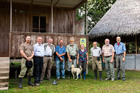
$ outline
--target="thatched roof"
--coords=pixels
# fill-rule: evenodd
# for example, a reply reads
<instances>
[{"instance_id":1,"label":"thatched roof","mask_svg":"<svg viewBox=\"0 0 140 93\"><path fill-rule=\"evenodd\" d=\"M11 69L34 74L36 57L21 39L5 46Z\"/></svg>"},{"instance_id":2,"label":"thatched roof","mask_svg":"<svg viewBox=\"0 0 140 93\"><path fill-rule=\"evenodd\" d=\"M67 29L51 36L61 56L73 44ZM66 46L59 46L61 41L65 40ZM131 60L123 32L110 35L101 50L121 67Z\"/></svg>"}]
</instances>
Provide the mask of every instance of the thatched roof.
<instances>
[{"instance_id":1,"label":"thatched roof","mask_svg":"<svg viewBox=\"0 0 140 93\"><path fill-rule=\"evenodd\" d=\"M89 34L89 38L92 39L96 37L103 36L109 36L126 35L134 35L140 33L140 0L117 0L115 3L101 19L90 32Z\"/></svg>"}]
</instances>

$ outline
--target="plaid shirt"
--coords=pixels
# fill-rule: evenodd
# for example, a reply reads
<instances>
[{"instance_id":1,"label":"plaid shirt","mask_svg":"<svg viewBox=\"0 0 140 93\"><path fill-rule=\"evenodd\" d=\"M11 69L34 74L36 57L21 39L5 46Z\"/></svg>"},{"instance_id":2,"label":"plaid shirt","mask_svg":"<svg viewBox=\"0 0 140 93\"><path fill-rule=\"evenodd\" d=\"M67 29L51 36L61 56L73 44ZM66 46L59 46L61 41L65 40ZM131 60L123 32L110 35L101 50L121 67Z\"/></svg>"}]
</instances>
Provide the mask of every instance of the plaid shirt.
<instances>
[{"instance_id":1,"label":"plaid shirt","mask_svg":"<svg viewBox=\"0 0 140 93\"><path fill-rule=\"evenodd\" d=\"M104 55L105 56L111 56L113 52L115 52L113 45L109 44L110 45L104 45L102 48L102 52Z\"/></svg>"}]
</instances>

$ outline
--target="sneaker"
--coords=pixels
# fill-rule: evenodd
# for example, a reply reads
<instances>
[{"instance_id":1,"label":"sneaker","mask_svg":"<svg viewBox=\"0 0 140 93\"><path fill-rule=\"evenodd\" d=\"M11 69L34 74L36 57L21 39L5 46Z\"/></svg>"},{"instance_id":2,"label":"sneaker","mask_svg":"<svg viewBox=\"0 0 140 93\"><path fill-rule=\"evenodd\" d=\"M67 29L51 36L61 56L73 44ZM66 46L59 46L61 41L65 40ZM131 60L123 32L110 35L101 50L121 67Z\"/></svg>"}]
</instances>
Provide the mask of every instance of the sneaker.
<instances>
[{"instance_id":1,"label":"sneaker","mask_svg":"<svg viewBox=\"0 0 140 93\"><path fill-rule=\"evenodd\" d=\"M126 80L124 76L122 79L124 82Z\"/></svg>"},{"instance_id":2,"label":"sneaker","mask_svg":"<svg viewBox=\"0 0 140 93\"><path fill-rule=\"evenodd\" d=\"M114 81L114 78L111 78L111 81Z\"/></svg>"},{"instance_id":3,"label":"sneaker","mask_svg":"<svg viewBox=\"0 0 140 93\"><path fill-rule=\"evenodd\" d=\"M111 80L111 78L107 78L104 80Z\"/></svg>"},{"instance_id":4,"label":"sneaker","mask_svg":"<svg viewBox=\"0 0 140 93\"><path fill-rule=\"evenodd\" d=\"M65 77L62 77L62 79L65 79Z\"/></svg>"},{"instance_id":5,"label":"sneaker","mask_svg":"<svg viewBox=\"0 0 140 93\"><path fill-rule=\"evenodd\" d=\"M40 84L39 83L35 83L35 86L40 86Z\"/></svg>"},{"instance_id":6,"label":"sneaker","mask_svg":"<svg viewBox=\"0 0 140 93\"><path fill-rule=\"evenodd\" d=\"M60 77L57 77L57 80L60 80Z\"/></svg>"}]
</instances>

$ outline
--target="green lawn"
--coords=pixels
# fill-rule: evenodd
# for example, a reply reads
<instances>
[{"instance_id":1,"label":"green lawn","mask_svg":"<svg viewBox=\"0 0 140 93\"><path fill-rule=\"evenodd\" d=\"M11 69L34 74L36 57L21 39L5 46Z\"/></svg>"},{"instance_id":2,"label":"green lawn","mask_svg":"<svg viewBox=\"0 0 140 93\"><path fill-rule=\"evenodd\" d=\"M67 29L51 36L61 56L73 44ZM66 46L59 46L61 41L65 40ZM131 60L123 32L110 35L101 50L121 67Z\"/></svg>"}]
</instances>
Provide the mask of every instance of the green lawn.
<instances>
[{"instance_id":1,"label":"green lawn","mask_svg":"<svg viewBox=\"0 0 140 93\"><path fill-rule=\"evenodd\" d=\"M45 79L44 83L39 86L33 87L27 85L27 79L24 79L23 88L24 89L19 89L18 86L18 81L13 80L15 79L10 79L10 87L8 91L0 91L0 93L140 93L140 72L132 71L126 71L126 81L118 80L117 82L117 80L113 82L111 81L99 81L101 80L94 81L94 76L91 70L89 70L89 74L87 75L87 79L85 80L81 79L77 80L69 79L71 80L65 79L67 80L60 80L58 81L58 85L54 85L50 84L53 82L47 81ZM103 79L107 78L106 77L106 75L104 71L103 73ZM54 76L53 79L55 79Z\"/></svg>"}]
</instances>

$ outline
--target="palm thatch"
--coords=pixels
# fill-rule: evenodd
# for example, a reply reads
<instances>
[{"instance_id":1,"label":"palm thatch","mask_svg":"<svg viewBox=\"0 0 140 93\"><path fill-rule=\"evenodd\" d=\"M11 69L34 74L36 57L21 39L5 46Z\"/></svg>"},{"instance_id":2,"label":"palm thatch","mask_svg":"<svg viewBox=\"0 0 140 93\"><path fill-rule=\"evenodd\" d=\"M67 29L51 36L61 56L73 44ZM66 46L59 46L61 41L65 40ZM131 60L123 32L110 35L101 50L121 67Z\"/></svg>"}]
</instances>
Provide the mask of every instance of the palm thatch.
<instances>
[{"instance_id":1,"label":"palm thatch","mask_svg":"<svg viewBox=\"0 0 140 93\"><path fill-rule=\"evenodd\" d=\"M92 39L97 37L106 36L111 36L124 35L122 36L131 35L135 35L140 33L140 0L117 0L115 3L101 19L90 32L89 34L89 38Z\"/></svg>"}]
</instances>

